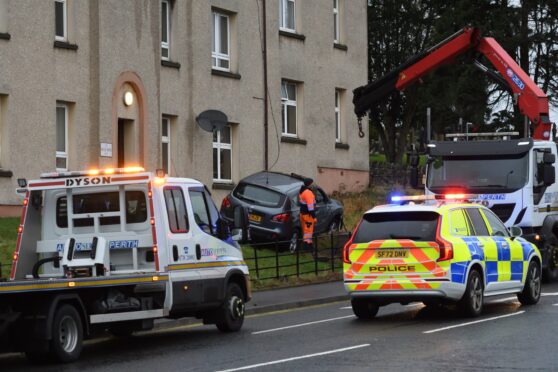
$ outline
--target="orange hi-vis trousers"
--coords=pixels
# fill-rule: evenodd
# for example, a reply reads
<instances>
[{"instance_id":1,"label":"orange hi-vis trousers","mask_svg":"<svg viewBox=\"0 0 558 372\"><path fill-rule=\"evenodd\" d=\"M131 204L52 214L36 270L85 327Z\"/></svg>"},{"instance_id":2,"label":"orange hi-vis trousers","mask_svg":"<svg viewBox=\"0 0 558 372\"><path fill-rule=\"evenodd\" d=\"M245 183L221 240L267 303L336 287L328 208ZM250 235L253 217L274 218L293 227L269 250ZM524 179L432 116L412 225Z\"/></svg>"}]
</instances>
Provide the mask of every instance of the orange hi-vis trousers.
<instances>
[{"instance_id":1,"label":"orange hi-vis trousers","mask_svg":"<svg viewBox=\"0 0 558 372\"><path fill-rule=\"evenodd\" d=\"M302 224L303 239L304 243L311 244L313 243L313 234L316 220L309 214L303 213L300 214L301 226Z\"/></svg>"}]
</instances>

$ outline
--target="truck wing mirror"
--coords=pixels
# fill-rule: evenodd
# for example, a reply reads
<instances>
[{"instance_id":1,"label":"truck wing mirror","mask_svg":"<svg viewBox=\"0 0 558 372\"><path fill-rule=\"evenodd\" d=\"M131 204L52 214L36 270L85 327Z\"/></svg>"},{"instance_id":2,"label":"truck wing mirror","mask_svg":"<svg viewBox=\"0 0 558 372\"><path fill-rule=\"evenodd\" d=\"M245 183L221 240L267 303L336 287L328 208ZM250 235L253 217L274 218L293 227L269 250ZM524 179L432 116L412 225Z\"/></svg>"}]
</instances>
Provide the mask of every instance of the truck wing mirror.
<instances>
[{"instance_id":1,"label":"truck wing mirror","mask_svg":"<svg viewBox=\"0 0 558 372\"><path fill-rule=\"evenodd\" d=\"M244 206L238 205L234 209L234 221L233 230L240 230L240 235L237 239L239 243L244 243L250 240L249 228L248 215L248 211ZM233 232L233 236L237 236L236 232L237 231Z\"/></svg>"},{"instance_id":2,"label":"truck wing mirror","mask_svg":"<svg viewBox=\"0 0 558 372\"><path fill-rule=\"evenodd\" d=\"M544 164L554 164L555 162L555 155L551 153L547 152L546 151L543 155L543 160Z\"/></svg>"},{"instance_id":3,"label":"truck wing mirror","mask_svg":"<svg viewBox=\"0 0 558 372\"><path fill-rule=\"evenodd\" d=\"M543 181L545 186L549 186L555 183L555 169L553 165L551 165L545 164L543 170Z\"/></svg>"}]
</instances>

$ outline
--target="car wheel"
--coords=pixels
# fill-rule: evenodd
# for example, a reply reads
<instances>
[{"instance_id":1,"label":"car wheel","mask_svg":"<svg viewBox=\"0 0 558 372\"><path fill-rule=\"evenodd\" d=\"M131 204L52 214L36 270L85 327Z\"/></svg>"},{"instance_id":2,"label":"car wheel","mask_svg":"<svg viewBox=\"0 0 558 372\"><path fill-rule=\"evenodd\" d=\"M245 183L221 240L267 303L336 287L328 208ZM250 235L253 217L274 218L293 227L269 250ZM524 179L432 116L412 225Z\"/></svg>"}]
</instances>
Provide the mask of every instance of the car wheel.
<instances>
[{"instance_id":1,"label":"car wheel","mask_svg":"<svg viewBox=\"0 0 558 372\"><path fill-rule=\"evenodd\" d=\"M300 233L298 229L296 229L294 230L289 243L289 250L292 254L293 253L300 247Z\"/></svg>"},{"instance_id":2,"label":"car wheel","mask_svg":"<svg viewBox=\"0 0 558 372\"><path fill-rule=\"evenodd\" d=\"M547 266L543 272L543 278L545 282L550 282L558 280L558 249L553 246L549 246L548 261Z\"/></svg>"},{"instance_id":3,"label":"car wheel","mask_svg":"<svg viewBox=\"0 0 558 372\"><path fill-rule=\"evenodd\" d=\"M540 267L534 260L529 263L527 274L523 291L517 295L519 302L524 305L531 305L535 304L539 301L541 294L541 272Z\"/></svg>"},{"instance_id":4,"label":"car wheel","mask_svg":"<svg viewBox=\"0 0 558 372\"><path fill-rule=\"evenodd\" d=\"M50 342L50 347L51 355L58 361L66 363L74 361L78 359L82 350L83 344L83 328L81 319L77 311L74 306L65 304L61 306L57 311L54 317L52 333L52 338Z\"/></svg>"},{"instance_id":5,"label":"car wheel","mask_svg":"<svg viewBox=\"0 0 558 372\"><path fill-rule=\"evenodd\" d=\"M472 269L469 274L467 281L467 286L464 295L459 304L461 309L466 316L475 317L480 315L482 311L483 306L484 292L483 282L480 274L478 270Z\"/></svg>"},{"instance_id":6,"label":"car wheel","mask_svg":"<svg viewBox=\"0 0 558 372\"><path fill-rule=\"evenodd\" d=\"M365 320L369 320L374 318L377 314L379 309L379 305L368 299L358 298L351 299L351 304L354 314L360 319Z\"/></svg>"},{"instance_id":7,"label":"car wheel","mask_svg":"<svg viewBox=\"0 0 558 372\"><path fill-rule=\"evenodd\" d=\"M219 330L223 332L235 332L241 329L244 320L245 312L244 294L238 283L230 282L227 288L225 300L221 307L218 311L218 315L216 325Z\"/></svg>"}]
</instances>

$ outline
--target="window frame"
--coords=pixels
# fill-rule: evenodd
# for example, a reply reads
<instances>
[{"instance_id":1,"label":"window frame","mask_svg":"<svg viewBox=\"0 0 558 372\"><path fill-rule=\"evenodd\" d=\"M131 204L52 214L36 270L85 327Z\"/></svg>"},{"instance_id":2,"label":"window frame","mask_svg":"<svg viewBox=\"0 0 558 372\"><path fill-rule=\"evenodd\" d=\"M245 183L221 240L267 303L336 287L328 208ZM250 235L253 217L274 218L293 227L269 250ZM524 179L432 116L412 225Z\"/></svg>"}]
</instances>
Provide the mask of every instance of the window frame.
<instances>
[{"instance_id":1,"label":"window frame","mask_svg":"<svg viewBox=\"0 0 558 372\"><path fill-rule=\"evenodd\" d=\"M334 43L340 43L340 15L339 0L334 0L333 14L334 18Z\"/></svg>"},{"instance_id":2,"label":"window frame","mask_svg":"<svg viewBox=\"0 0 558 372\"><path fill-rule=\"evenodd\" d=\"M171 5L169 0L162 0L161 3L161 59L166 61L170 61L170 55L171 33L170 17L171 9ZM166 32L167 40L163 42L163 24L162 20L163 12L163 4L167 5L166 6ZM167 57L163 56L163 49L166 49L167 53Z\"/></svg>"},{"instance_id":3,"label":"window frame","mask_svg":"<svg viewBox=\"0 0 558 372\"><path fill-rule=\"evenodd\" d=\"M65 0L55 0L55 31L55 40L57 41L61 41L66 42L68 39L67 8L67 1ZM63 6L63 35L61 36L57 35L56 32L56 3L61 3Z\"/></svg>"},{"instance_id":4,"label":"window frame","mask_svg":"<svg viewBox=\"0 0 558 372\"><path fill-rule=\"evenodd\" d=\"M508 238L510 237L509 231L505 225L496 215L495 213L488 209L482 209L482 215L484 216L486 225L490 228L490 236L492 236ZM495 235L494 232L495 231L490 220L489 216L493 217L495 223L501 226L496 226L498 227L503 231L504 235ZM501 229L503 226L503 230Z\"/></svg>"},{"instance_id":5,"label":"window frame","mask_svg":"<svg viewBox=\"0 0 558 372\"><path fill-rule=\"evenodd\" d=\"M187 203L186 201L185 194L182 188L178 186L165 186L163 189L163 195L165 202L166 213L167 219L167 225L171 234L188 234L190 231L190 225L188 215ZM178 217L175 198L174 193L175 190L179 191L182 195L183 203L185 214L184 213L185 225L186 229L184 230L179 229ZM176 222L177 229L175 231L172 227L170 221L171 216L169 214L170 211L168 207L168 201L164 191L170 190L173 203L174 211Z\"/></svg>"},{"instance_id":6,"label":"window frame","mask_svg":"<svg viewBox=\"0 0 558 372\"><path fill-rule=\"evenodd\" d=\"M224 183L232 183L232 178L233 170L232 166L233 160L232 161L233 149L233 144L232 127L229 123L223 128L228 128L229 132L230 143L223 143L221 140L221 131L216 131L217 137L217 141L214 139L212 139L212 149L217 149L217 178L213 178L213 182ZM223 178L221 170L222 169L221 162L221 150L230 151L230 162L231 178L229 179Z\"/></svg>"},{"instance_id":7,"label":"window frame","mask_svg":"<svg viewBox=\"0 0 558 372\"><path fill-rule=\"evenodd\" d=\"M220 11L216 10L212 10L213 23L212 28L212 40L214 44L214 49L212 45L212 69L230 72L231 70L231 35L230 37L231 22L230 15ZM221 28L220 17L226 18L227 22L227 48L228 54L224 54L219 51L221 43ZM219 61L228 61L228 68L223 67L219 66Z\"/></svg>"},{"instance_id":8,"label":"window frame","mask_svg":"<svg viewBox=\"0 0 558 372\"><path fill-rule=\"evenodd\" d=\"M288 32L296 33L296 0L280 0L279 5L280 3L279 30ZM293 23L293 28L289 28L286 24L286 15L288 15L288 6L287 6L290 1L293 5L293 14L292 16L293 20L292 25Z\"/></svg>"},{"instance_id":9,"label":"window frame","mask_svg":"<svg viewBox=\"0 0 558 372\"><path fill-rule=\"evenodd\" d=\"M286 86L284 90L288 98L283 98L281 93L282 120L282 130L281 135L284 137L289 137L298 138L298 107L297 103L298 95L298 84L290 81L282 80L281 85L281 92L283 91L283 85ZM288 133L288 126L289 128L287 109L289 106L294 107L295 111L295 133ZM288 91L287 86L289 85L294 86L295 98L294 100L289 99L288 95Z\"/></svg>"},{"instance_id":10,"label":"window frame","mask_svg":"<svg viewBox=\"0 0 558 372\"><path fill-rule=\"evenodd\" d=\"M69 169L68 164L68 122L69 118L68 113L69 108L67 104L60 102L56 102L56 140L58 137L58 123L57 108L64 108L64 132L65 130L64 136L65 140L64 147L64 151L58 151L58 143L56 143L55 148L55 163L56 171L66 171ZM64 158L66 167L62 168L57 167L56 160L59 158Z\"/></svg>"},{"instance_id":11,"label":"window frame","mask_svg":"<svg viewBox=\"0 0 558 372\"><path fill-rule=\"evenodd\" d=\"M340 89L335 89L335 115L336 137L336 143L341 143L342 141L341 128L342 124L341 115L341 93Z\"/></svg>"},{"instance_id":12,"label":"window frame","mask_svg":"<svg viewBox=\"0 0 558 372\"><path fill-rule=\"evenodd\" d=\"M472 236L478 236L485 237L490 236L490 231L484 216L483 215L480 208L476 207L467 207L462 209L466 212L465 213L466 217L472 230ZM487 235L483 235L476 229L481 226L476 225L473 217L470 212L470 211L475 210L482 221L482 225L483 224L486 231Z\"/></svg>"},{"instance_id":13,"label":"window frame","mask_svg":"<svg viewBox=\"0 0 558 372\"><path fill-rule=\"evenodd\" d=\"M214 236L216 232L214 229L213 223L210 211L209 212L209 207L206 194L204 189L195 187L193 188L189 188L188 193L190 198L190 202L192 210L192 214L195 216L196 212L194 206L192 195L192 193L200 193L204 204L204 210L206 214L208 222L209 234L210 235ZM195 221L199 228L203 231L203 229L198 225L196 221Z\"/></svg>"},{"instance_id":14,"label":"window frame","mask_svg":"<svg viewBox=\"0 0 558 372\"><path fill-rule=\"evenodd\" d=\"M167 116L163 115L161 123L162 127L166 125L167 133L166 137L163 134L163 127L161 130L161 165L162 169L164 169L166 174L170 174L171 162L171 118ZM164 153L163 144L167 144L167 154ZM167 169L165 169L164 164L164 160L166 154L167 161Z\"/></svg>"}]
</instances>

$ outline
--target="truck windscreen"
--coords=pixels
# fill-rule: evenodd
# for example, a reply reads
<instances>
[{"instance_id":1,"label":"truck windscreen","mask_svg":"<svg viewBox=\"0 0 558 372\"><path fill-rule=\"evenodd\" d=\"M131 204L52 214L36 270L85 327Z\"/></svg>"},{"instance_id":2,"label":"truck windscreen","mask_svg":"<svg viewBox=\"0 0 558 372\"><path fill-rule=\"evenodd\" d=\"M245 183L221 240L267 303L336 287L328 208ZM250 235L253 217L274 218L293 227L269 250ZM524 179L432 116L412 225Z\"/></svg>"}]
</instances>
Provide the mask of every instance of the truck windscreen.
<instances>
[{"instance_id":1,"label":"truck windscreen","mask_svg":"<svg viewBox=\"0 0 558 372\"><path fill-rule=\"evenodd\" d=\"M427 170L427 188L432 191L440 193L452 188L462 189L474 193L485 193L512 192L522 188L528 181L528 153L515 156L497 157L493 156L441 157L434 157L429 162Z\"/></svg>"}]
</instances>

